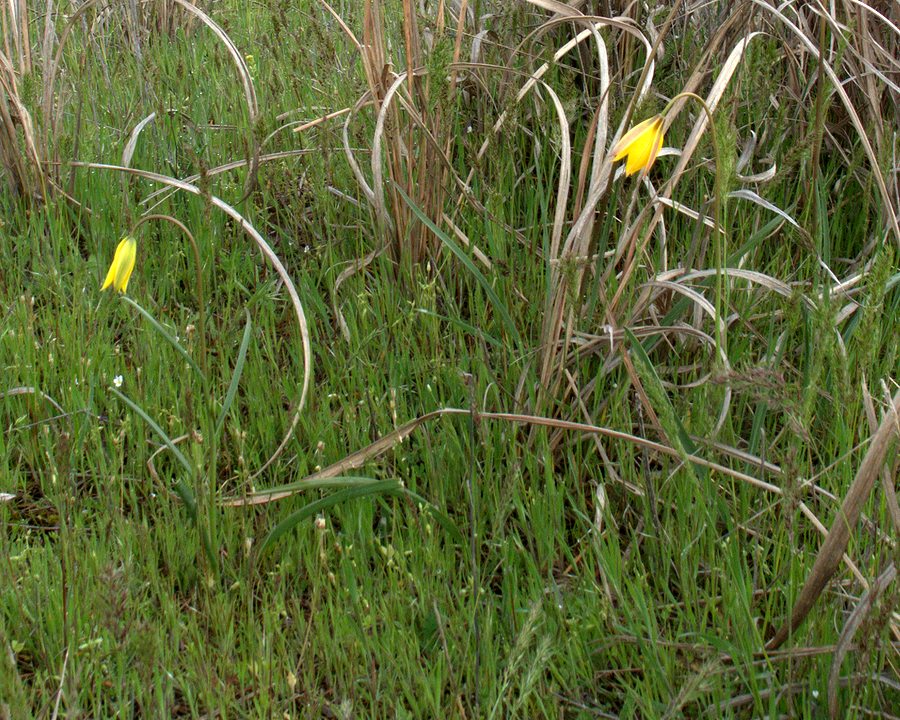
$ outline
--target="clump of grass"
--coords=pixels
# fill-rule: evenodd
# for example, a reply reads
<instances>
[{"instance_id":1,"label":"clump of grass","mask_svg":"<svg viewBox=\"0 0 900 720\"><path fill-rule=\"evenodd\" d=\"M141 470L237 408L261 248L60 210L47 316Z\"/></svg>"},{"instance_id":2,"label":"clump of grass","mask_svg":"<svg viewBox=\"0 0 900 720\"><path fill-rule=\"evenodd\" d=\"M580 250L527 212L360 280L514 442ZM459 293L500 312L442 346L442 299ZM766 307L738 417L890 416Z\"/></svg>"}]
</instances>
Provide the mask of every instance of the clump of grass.
<instances>
[{"instance_id":1,"label":"clump of grass","mask_svg":"<svg viewBox=\"0 0 900 720\"><path fill-rule=\"evenodd\" d=\"M421 30L417 7L411 0L404 0L399 31L402 37L401 57L392 58L387 49L389 39L383 0L366 0L363 6L361 41L331 6L322 0L322 4L337 21L360 55L367 90L348 111L344 127L344 151L364 197L371 206L379 236L395 262L411 267L436 258L441 245L426 225L417 218L414 208L420 208L428 218L439 222L445 209L449 181L454 171L448 157L460 128L455 120L458 103L458 72L449 65L459 60L465 26L463 21L468 3L462 3L454 37L447 38L445 3L439 3L427 38ZM350 125L361 111L370 107L374 123L371 144L371 175L367 176L349 143ZM393 68L402 64L407 69L398 73Z\"/></svg>"},{"instance_id":2,"label":"clump of grass","mask_svg":"<svg viewBox=\"0 0 900 720\"><path fill-rule=\"evenodd\" d=\"M27 99L27 93L23 93L21 85L30 81L34 71L30 37L28 29L28 10L25 2L17 2L4 5L2 11L3 48L0 52L0 162L5 178L7 191L11 196L30 201L42 198L47 190L43 159Z\"/></svg>"}]
</instances>

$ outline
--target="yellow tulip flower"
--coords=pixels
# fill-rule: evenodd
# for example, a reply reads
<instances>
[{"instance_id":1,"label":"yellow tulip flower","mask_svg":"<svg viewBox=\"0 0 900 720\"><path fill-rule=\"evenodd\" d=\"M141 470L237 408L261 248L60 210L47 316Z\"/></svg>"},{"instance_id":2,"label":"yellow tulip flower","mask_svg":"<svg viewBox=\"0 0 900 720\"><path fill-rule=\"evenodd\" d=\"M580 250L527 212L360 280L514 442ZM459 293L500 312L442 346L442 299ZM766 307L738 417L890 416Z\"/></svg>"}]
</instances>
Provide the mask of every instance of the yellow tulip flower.
<instances>
[{"instance_id":1,"label":"yellow tulip flower","mask_svg":"<svg viewBox=\"0 0 900 720\"><path fill-rule=\"evenodd\" d=\"M644 174L651 168L662 146L664 133L663 126L663 116L657 115L640 123L627 132L612 149L615 162L627 157L626 168L626 175L631 176L640 169Z\"/></svg>"},{"instance_id":2,"label":"yellow tulip flower","mask_svg":"<svg viewBox=\"0 0 900 720\"><path fill-rule=\"evenodd\" d=\"M127 235L121 241L116 249L114 257L101 289L105 290L111 286L116 290L123 293L126 291L129 280L135 265L136 255L136 241Z\"/></svg>"}]
</instances>

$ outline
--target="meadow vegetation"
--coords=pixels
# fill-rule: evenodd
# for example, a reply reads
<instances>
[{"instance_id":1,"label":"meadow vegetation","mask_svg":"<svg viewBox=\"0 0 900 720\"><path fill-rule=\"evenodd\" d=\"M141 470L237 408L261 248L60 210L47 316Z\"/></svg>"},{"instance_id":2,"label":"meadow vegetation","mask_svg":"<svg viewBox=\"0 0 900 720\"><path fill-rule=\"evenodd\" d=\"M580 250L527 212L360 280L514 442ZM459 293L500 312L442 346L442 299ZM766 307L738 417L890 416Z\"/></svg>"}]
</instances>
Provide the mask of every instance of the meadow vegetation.
<instances>
[{"instance_id":1,"label":"meadow vegetation","mask_svg":"<svg viewBox=\"0 0 900 720\"><path fill-rule=\"evenodd\" d=\"M900 708L897 475L900 398L900 10L891 0L618 2L611 0L218 0L11 0L2 6L0 73L0 717L889 718ZM630 127L661 112L666 136L653 167L627 176L611 150ZM100 292L115 251L125 235L136 241L136 269Z\"/></svg>"}]
</instances>

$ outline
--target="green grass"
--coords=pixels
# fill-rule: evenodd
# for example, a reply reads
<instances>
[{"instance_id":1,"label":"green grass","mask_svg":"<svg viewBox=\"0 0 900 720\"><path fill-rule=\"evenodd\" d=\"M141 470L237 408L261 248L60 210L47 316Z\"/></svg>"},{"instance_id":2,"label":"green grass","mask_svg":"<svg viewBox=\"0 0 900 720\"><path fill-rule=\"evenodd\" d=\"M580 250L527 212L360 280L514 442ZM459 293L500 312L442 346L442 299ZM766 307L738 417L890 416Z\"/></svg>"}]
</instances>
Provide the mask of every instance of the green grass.
<instances>
[{"instance_id":1,"label":"green grass","mask_svg":"<svg viewBox=\"0 0 900 720\"><path fill-rule=\"evenodd\" d=\"M834 521L871 438L863 387L880 417L898 386L900 326L898 247L858 138L825 137L811 190L814 101L790 96L795 79L777 38L755 40L716 114L725 189L744 187L731 171L752 130L760 143L745 175L778 165L773 180L746 185L799 220L799 231L759 204L722 197L723 244L685 215L666 211L665 249L655 233L616 309L615 350L605 330L618 279L587 280L569 299L576 309L567 378L551 393L540 389L542 325L551 285L548 255L560 169L560 132L550 103L511 105L524 76L516 75L503 98L500 73L488 71L455 102L444 98L453 167L464 179L487 130L504 108L512 110L507 128L478 165L471 192L486 213L448 193L447 213L494 265L487 269L444 224L427 267L396 266L385 253L333 291L340 272L383 242L342 152L340 117L307 132L277 131L262 152L310 151L261 165L257 189L244 200L245 168L198 180L199 187L228 202L270 243L293 279L309 322L313 353L311 392L286 450L256 478L288 429L304 384L302 337L286 290L246 234L205 198L176 192L153 211L177 218L194 234L201 255L204 308L198 306L193 249L174 224L142 223L129 300L98 291L116 244L144 212L155 184L120 172L68 165L69 160L116 164L134 126L154 111L130 165L181 179L248 156L248 137L264 138L291 120L309 120L354 104L367 87L356 51L317 1L266 3L213 2L207 9L251 62L261 116L251 128L237 75L222 45L201 24L169 35L145 27L138 60L118 9L88 37L77 29L63 54L60 88L68 97L53 144L61 183L83 207L55 195L43 203L0 195L0 492L15 495L0 510L0 717L640 717L825 717L833 649L865 590L843 565L784 648L767 654L764 643L789 615L823 539L799 509L801 500L827 526ZM873 717L900 705L897 644L890 625L900 597L895 582L866 616L839 671L840 717ZM786 297L747 279L706 276L688 284L726 318L727 366L690 325L714 341L717 329L689 295L663 291L648 308L644 284L667 268L720 269L719 261L790 285ZM870 584L898 554L886 498L878 481L846 551ZM569 59L545 75L571 120L573 183L598 95ZM702 15L680 30L657 70L654 92L667 99L682 90L712 30ZM617 244L638 182L621 178L599 207L592 248L600 274ZM503 4L482 60L497 63L545 18L530 5ZM305 489L295 484L426 414L446 407L477 411L433 417L390 448ZM716 178L699 160L716 156L707 134L674 198L709 215ZM672 456L624 439L483 416L477 413L517 413L597 426L676 448ZM624 57L613 57L613 131L638 82ZM373 118L362 110L349 138L368 174ZM224 507L223 501L286 485L296 494L267 504ZM780 495L684 459L691 453L781 488ZM700 110L690 104L667 131L666 144L680 148ZM40 68L19 88L40 125ZM852 293L853 314L818 258L842 280L866 269ZM401 2L386 3L387 35L401 49ZM545 59L570 36L562 25L531 48ZM829 95L828 129L847 132L839 102ZM663 156L650 174L659 189L678 159ZM334 6L360 34L362 9ZM737 36L708 61L714 77ZM743 461L710 444L712 440L758 458ZM636 121L665 105L651 93ZM640 335L636 329L656 324L676 330ZM890 452L885 470L896 479L897 453ZM32 8L34 43L44 17ZM560 272L574 274L578 261L563 259ZM640 189L630 218L648 202ZM730 408L715 429L730 388Z\"/></svg>"}]
</instances>

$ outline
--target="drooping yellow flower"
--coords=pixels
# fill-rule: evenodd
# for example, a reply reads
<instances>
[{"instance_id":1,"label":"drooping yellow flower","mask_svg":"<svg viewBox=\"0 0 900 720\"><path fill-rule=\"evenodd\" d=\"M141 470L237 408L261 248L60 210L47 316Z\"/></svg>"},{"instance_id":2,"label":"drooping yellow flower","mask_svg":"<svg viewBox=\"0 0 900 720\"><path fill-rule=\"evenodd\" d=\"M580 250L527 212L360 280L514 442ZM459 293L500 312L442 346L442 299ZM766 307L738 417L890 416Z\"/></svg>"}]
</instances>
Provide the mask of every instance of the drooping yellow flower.
<instances>
[{"instance_id":1,"label":"drooping yellow flower","mask_svg":"<svg viewBox=\"0 0 900 720\"><path fill-rule=\"evenodd\" d=\"M120 242L116 249L114 257L102 286L101 291L111 286L116 290L123 293L126 291L129 280L135 265L136 255L136 242L131 236L126 236Z\"/></svg>"},{"instance_id":2,"label":"drooping yellow flower","mask_svg":"<svg viewBox=\"0 0 900 720\"><path fill-rule=\"evenodd\" d=\"M662 115L657 115L636 125L625 134L613 148L614 161L619 161L627 156L625 174L629 176L640 170L646 173L652 166L662 146L664 133Z\"/></svg>"}]
</instances>

